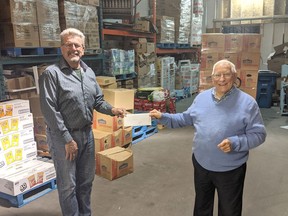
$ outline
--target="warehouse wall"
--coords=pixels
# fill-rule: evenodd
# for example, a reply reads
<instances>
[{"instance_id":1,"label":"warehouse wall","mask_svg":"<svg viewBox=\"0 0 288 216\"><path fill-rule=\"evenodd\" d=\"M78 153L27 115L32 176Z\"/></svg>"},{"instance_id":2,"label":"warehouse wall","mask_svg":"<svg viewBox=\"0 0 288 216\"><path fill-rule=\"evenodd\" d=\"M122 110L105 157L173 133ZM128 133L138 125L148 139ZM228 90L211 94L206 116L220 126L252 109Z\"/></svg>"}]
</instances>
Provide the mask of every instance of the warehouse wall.
<instances>
[{"instance_id":1,"label":"warehouse wall","mask_svg":"<svg viewBox=\"0 0 288 216\"><path fill-rule=\"evenodd\" d=\"M265 24L262 24L261 29L262 38L261 49L261 55L260 70L266 70L267 68L267 59L270 54L274 52L274 47L282 44L283 43L288 42L288 24L286 23L269 23ZM218 18L220 18L221 10L221 0L204 0L205 12L205 22L204 26L207 27L204 29L212 29L214 26L213 19ZM217 28L221 27L218 22L215 28Z\"/></svg>"}]
</instances>

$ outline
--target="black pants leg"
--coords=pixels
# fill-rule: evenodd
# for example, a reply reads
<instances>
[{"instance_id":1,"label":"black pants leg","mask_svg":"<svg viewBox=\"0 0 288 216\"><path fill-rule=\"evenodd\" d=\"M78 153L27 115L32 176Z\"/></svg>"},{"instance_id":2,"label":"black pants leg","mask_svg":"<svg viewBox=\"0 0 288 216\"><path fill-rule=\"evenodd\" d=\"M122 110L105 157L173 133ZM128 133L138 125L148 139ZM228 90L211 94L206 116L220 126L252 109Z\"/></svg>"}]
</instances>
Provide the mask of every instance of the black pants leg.
<instances>
[{"instance_id":1,"label":"black pants leg","mask_svg":"<svg viewBox=\"0 0 288 216\"><path fill-rule=\"evenodd\" d=\"M213 211L215 190L217 190L219 203L218 208L218 216L241 216L242 208L242 203L243 191L246 169L246 163L238 168L231 171L223 172L216 172L210 171L205 169L198 163L193 155L192 159L194 168L194 182L196 195L194 209L194 216L213 216Z\"/></svg>"}]
</instances>

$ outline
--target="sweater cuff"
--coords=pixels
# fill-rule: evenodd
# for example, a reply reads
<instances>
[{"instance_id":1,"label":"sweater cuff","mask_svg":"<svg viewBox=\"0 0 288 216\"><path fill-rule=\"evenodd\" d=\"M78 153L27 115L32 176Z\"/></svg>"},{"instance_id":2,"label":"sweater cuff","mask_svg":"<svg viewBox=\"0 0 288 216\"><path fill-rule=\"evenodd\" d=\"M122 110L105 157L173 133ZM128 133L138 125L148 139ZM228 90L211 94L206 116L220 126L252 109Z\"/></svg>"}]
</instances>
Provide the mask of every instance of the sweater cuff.
<instances>
[{"instance_id":1,"label":"sweater cuff","mask_svg":"<svg viewBox=\"0 0 288 216\"><path fill-rule=\"evenodd\" d=\"M240 144L238 136L231 136L233 137L228 137L228 138L231 142L233 152L234 151L239 151L240 147Z\"/></svg>"}]
</instances>

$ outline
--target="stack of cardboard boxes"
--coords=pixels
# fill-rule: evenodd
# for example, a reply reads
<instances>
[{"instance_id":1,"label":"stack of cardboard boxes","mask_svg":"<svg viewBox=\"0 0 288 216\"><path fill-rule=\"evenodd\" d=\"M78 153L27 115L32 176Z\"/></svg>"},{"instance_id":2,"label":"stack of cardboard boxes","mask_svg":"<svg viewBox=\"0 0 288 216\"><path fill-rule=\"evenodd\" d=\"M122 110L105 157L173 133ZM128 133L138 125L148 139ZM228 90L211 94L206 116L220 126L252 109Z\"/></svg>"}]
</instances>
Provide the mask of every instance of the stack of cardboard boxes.
<instances>
[{"instance_id":1,"label":"stack of cardboard boxes","mask_svg":"<svg viewBox=\"0 0 288 216\"><path fill-rule=\"evenodd\" d=\"M3 48L22 47L20 48L29 47L58 47L60 44L59 32L60 33L58 10L58 4L57 0L38 0L40 1L32 0L5 0L1 1L0 26L0 31L2 47Z\"/></svg>"},{"instance_id":2,"label":"stack of cardboard boxes","mask_svg":"<svg viewBox=\"0 0 288 216\"><path fill-rule=\"evenodd\" d=\"M139 38L134 45L134 47L136 55L136 59L135 64L136 62L137 82L137 86L138 88L149 87L156 87L157 85L157 75L155 65L156 59L155 44L152 42L148 42L146 38Z\"/></svg>"},{"instance_id":3,"label":"stack of cardboard boxes","mask_svg":"<svg viewBox=\"0 0 288 216\"><path fill-rule=\"evenodd\" d=\"M258 77L258 73L260 61L260 55L261 35L257 34L203 34L202 37L201 65L200 78L200 84L199 89L200 91L209 88L213 86L211 76L213 65L218 61L222 59L227 59L235 64L238 76L241 80L241 84L240 88L245 92L256 98Z\"/></svg>"},{"instance_id":4,"label":"stack of cardboard boxes","mask_svg":"<svg viewBox=\"0 0 288 216\"><path fill-rule=\"evenodd\" d=\"M59 33L67 27L75 27L82 31L86 37L86 43L85 47L88 49L96 49L100 48L99 37L99 25L96 5L99 6L99 0L85 0L65 1L63 6L58 5L58 0L1 0L0 24L1 48L13 48L17 47L21 48L50 47L60 47L60 40ZM59 16L61 19L61 24L59 21ZM59 10L64 7L63 11Z\"/></svg>"},{"instance_id":5,"label":"stack of cardboard boxes","mask_svg":"<svg viewBox=\"0 0 288 216\"><path fill-rule=\"evenodd\" d=\"M83 32L85 36L85 45L86 51L88 51L100 48L99 27L98 15L96 6L99 6L99 0L76 0L74 1L64 1L64 6L59 4L59 8L64 7L64 14L60 13L61 18L60 23L61 28L69 28L71 27L76 28Z\"/></svg>"},{"instance_id":6,"label":"stack of cardboard boxes","mask_svg":"<svg viewBox=\"0 0 288 216\"><path fill-rule=\"evenodd\" d=\"M13 100L0 103L0 178L0 192L14 196L27 191L50 180L55 179L56 173L53 164L49 162L45 162L37 160L37 147L34 139L33 122L33 117L31 112L30 114L30 106L28 100Z\"/></svg>"},{"instance_id":7,"label":"stack of cardboard boxes","mask_svg":"<svg viewBox=\"0 0 288 216\"><path fill-rule=\"evenodd\" d=\"M93 118L93 131L95 144L96 166L96 174L110 180L114 179L133 172L133 153L131 149L132 139L132 127L123 127L123 119L120 117L106 115L96 111L94 111ZM130 89L114 88L107 88L107 85L102 85L109 83L112 85L113 81L112 77L98 76L97 81L102 88L104 96L104 99L114 107L121 108L132 111L134 110L134 90Z\"/></svg>"}]
</instances>

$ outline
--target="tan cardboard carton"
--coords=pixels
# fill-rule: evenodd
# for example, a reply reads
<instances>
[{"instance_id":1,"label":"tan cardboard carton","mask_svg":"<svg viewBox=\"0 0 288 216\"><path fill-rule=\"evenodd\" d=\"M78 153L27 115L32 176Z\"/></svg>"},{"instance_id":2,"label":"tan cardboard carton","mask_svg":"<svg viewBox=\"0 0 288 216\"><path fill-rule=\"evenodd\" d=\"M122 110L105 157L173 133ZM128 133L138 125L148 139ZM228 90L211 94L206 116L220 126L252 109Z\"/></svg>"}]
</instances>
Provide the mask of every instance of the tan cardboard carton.
<instances>
[{"instance_id":1,"label":"tan cardboard carton","mask_svg":"<svg viewBox=\"0 0 288 216\"><path fill-rule=\"evenodd\" d=\"M112 180L128 174L133 172L133 154L131 149L127 149L116 146L116 147L111 148L104 151L98 152L96 155L96 174L110 180Z\"/></svg>"},{"instance_id":2,"label":"tan cardboard carton","mask_svg":"<svg viewBox=\"0 0 288 216\"><path fill-rule=\"evenodd\" d=\"M120 117L103 114L94 110L93 115L93 128L96 129L108 132L113 132L117 130L123 126L123 119Z\"/></svg>"},{"instance_id":3,"label":"tan cardboard carton","mask_svg":"<svg viewBox=\"0 0 288 216\"><path fill-rule=\"evenodd\" d=\"M116 83L116 79L115 77L103 76L96 76L96 79L99 85L102 86L110 85L111 84Z\"/></svg>"},{"instance_id":4,"label":"tan cardboard carton","mask_svg":"<svg viewBox=\"0 0 288 216\"><path fill-rule=\"evenodd\" d=\"M107 132L102 131L93 129L94 140L95 146L95 154L100 151L102 151L111 148L111 144L112 134Z\"/></svg>"},{"instance_id":5,"label":"tan cardboard carton","mask_svg":"<svg viewBox=\"0 0 288 216\"><path fill-rule=\"evenodd\" d=\"M121 146L119 147L123 146L122 135L123 130L122 129L118 129L118 130L113 132L112 135L112 145L111 145L112 147L119 146Z\"/></svg>"},{"instance_id":6,"label":"tan cardboard carton","mask_svg":"<svg viewBox=\"0 0 288 216\"><path fill-rule=\"evenodd\" d=\"M118 88L120 89L103 89L104 99L113 106L119 108L124 108L128 110L134 109L134 90L128 89Z\"/></svg>"},{"instance_id":7,"label":"tan cardboard carton","mask_svg":"<svg viewBox=\"0 0 288 216\"><path fill-rule=\"evenodd\" d=\"M132 141L132 127L126 127L122 129L122 145L124 146L131 143Z\"/></svg>"}]
</instances>

